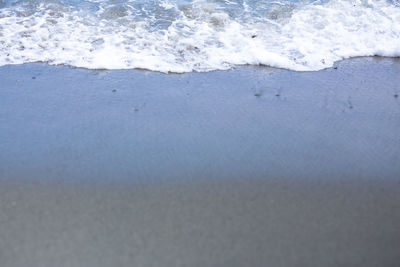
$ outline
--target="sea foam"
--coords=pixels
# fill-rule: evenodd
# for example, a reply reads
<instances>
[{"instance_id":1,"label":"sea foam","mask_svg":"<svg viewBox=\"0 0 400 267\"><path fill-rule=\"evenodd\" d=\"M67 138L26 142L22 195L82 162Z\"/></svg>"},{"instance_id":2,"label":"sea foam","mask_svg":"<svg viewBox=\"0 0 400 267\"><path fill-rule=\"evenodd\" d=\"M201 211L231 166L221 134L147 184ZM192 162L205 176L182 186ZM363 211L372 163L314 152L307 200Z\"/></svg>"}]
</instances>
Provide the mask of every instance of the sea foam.
<instances>
[{"instance_id":1,"label":"sea foam","mask_svg":"<svg viewBox=\"0 0 400 267\"><path fill-rule=\"evenodd\" d=\"M139 68L165 72L179 72L225 70L241 64L264 65L299 71L315 71L334 66L334 62L347 58L361 56L377 56L400 57L400 8L398 2L378 0L374 1L339 0L307 2L299 1L274 2L270 1L176 1L160 0L145 4L144 1L37 1L14 1L10 4L0 2L0 65L42 62L56 65L61 64L92 69L126 69Z\"/></svg>"}]
</instances>

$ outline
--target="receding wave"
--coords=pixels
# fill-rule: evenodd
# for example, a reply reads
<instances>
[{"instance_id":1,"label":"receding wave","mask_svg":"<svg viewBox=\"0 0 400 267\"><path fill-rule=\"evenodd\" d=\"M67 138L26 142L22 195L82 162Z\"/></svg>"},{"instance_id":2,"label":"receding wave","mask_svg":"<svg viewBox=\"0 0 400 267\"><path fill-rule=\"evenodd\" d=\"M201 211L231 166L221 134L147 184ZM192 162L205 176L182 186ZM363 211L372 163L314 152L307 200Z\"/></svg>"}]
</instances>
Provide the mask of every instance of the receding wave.
<instances>
[{"instance_id":1,"label":"receding wave","mask_svg":"<svg viewBox=\"0 0 400 267\"><path fill-rule=\"evenodd\" d=\"M337 61L350 57L374 55L392 57L400 57L400 1L337 0L321 1L222 0L183 0L179 1L165 0L88 0L84 1L74 0L16 0L12 1L0 0L0 65L44 62L55 65L62 64L93 69L125 69L140 68L164 72L181 72L223 70L239 65L264 65L300 71L315 71L330 67Z\"/></svg>"}]
</instances>

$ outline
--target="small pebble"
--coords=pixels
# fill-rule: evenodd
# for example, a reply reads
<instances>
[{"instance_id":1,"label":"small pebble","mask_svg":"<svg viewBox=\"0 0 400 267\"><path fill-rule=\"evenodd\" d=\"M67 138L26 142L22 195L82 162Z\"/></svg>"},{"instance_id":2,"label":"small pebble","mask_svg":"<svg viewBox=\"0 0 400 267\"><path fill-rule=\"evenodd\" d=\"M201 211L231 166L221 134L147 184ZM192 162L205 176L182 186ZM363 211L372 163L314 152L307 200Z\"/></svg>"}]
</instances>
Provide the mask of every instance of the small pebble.
<instances>
[{"instance_id":1,"label":"small pebble","mask_svg":"<svg viewBox=\"0 0 400 267\"><path fill-rule=\"evenodd\" d=\"M34 77L33 75L32 79L36 79L35 75Z\"/></svg>"},{"instance_id":2,"label":"small pebble","mask_svg":"<svg viewBox=\"0 0 400 267\"><path fill-rule=\"evenodd\" d=\"M279 97L280 95L278 92L275 96Z\"/></svg>"},{"instance_id":3,"label":"small pebble","mask_svg":"<svg viewBox=\"0 0 400 267\"><path fill-rule=\"evenodd\" d=\"M400 95L396 94L394 96L395 98L399 98L397 97Z\"/></svg>"},{"instance_id":4,"label":"small pebble","mask_svg":"<svg viewBox=\"0 0 400 267\"><path fill-rule=\"evenodd\" d=\"M116 92L118 90L114 89L113 88L112 92Z\"/></svg>"},{"instance_id":5,"label":"small pebble","mask_svg":"<svg viewBox=\"0 0 400 267\"><path fill-rule=\"evenodd\" d=\"M338 67L334 67L335 70L339 68Z\"/></svg>"},{"instance_id":6,"label":"small pebble","mask_svg":"<svg viewBox=\"0 0 400 267\"><path fill-rule=\"evenodd\" d=\"M255 93L254 96L259 97L261 97L262 94L260 93Z\"/></svg>"}]
</instances>

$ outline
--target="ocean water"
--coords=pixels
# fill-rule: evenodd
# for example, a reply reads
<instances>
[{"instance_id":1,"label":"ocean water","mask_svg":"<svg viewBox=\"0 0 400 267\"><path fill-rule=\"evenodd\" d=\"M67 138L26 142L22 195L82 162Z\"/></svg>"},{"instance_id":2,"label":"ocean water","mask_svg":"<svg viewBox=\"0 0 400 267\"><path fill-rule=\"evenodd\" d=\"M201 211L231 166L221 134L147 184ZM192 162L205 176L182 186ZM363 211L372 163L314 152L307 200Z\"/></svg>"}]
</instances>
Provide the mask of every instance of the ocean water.
<instances>
[{"instance_id":1,"label":"ocean water","mask_svg":"<svg viewBox=\"0 0 400 267\"><path fill-rule=\"evenodd\" d=\"M20 64L30 62L44 62L55 65L62 64L93 69L126 69L139 68L164 72L184 72L222 70L231 68L237 65L264 65L300 71L315 71L334 66L334 62L351 57L374 55L392 57L400 57L400 0L323 0L319 1L303 0L102 0L0 0L0 66L10 64Z\"/></svg>"}]
</instances>

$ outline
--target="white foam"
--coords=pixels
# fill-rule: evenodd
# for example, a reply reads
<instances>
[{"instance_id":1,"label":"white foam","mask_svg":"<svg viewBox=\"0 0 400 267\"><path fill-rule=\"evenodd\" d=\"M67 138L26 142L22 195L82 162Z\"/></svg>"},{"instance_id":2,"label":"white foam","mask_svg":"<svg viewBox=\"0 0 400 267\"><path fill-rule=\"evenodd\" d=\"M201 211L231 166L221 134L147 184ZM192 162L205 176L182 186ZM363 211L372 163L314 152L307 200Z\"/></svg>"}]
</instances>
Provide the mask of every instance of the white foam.
<instances>
[{"instance_id":1,"label":"white foam","mask_svg":"<svg viewBox=\"0 0 400 267\"><path fill-rule=\"evenodd\" d=\"M273 20L269 18L245 21L230 16L220 8L199 1L187 10L178 8L175 3L165 0L160 3L160 8L177 12L176 16L167 28L155 29L153 23L156 16L138 19L134 17L135 11L129 6L107 11L107 17L103 17L106 6L95 13L86 12L70 9L52 9L47 5L43 5L30 14L19 13L15 8L4 8L0 10L0 65L42 61L51 64L62 64L93 69L122 69L141 68L164 72L181 72L222 70L237 65L249 64L256 65L260 64L299 71L315 71L330 67L337 61L350 57L375 55L393 57L400 57L400 8L383 1L332 0L322 5L306 5L287 11L288 15Z\"/></svg>"}]
</instances>

